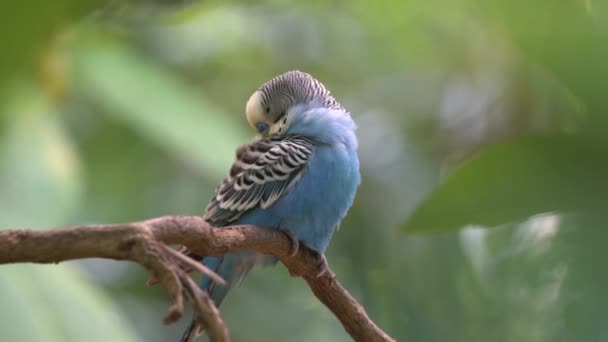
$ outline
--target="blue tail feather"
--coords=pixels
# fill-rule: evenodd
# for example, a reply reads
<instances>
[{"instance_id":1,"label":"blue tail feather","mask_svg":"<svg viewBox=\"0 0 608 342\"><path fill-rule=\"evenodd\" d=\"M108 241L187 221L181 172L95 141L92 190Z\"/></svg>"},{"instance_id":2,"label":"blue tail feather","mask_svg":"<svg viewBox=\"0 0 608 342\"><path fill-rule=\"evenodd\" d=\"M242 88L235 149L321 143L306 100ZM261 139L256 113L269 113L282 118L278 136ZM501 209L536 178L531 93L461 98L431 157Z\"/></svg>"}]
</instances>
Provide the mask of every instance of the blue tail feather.
<instances>
[{"instance_id":1,"label":"blue tail feather","mask_svg":"<svg viewBox=\"0 0 608 342\"><path fill-rule=\"evenodd\" d=\"M215 305L219 307L223 301L225 297L232 287L239 284L243 278L255 264L255 257L254 253L245 252L232 254L219 257L207 257L203 259L203 264L215 272L227 282L227 286L222 286L212 282L209 277L203 276L200 282L201 288L205 289Z\"/></svg>"},{"instance_id":2,"label":"blue tail feather","mask_svg":"<svg viewBox=\"0 0 608 342\"><path fill-rule=\"evenodd\" d=\"M202 276L200 282L200 287L207 292L209 296L218 308L231 288L239 284L249 271L256 263L257 258L255 254L250 252L242 252L218 257L205 257L201 262L208 268L216 273L227 282L227 286L222 286L215 283L207 276ZM188 342L193 341L196 336L201 332L200 324L196 315L195 315L187 330L182 337L181 342Z\"/></svg>"}]
</instances>

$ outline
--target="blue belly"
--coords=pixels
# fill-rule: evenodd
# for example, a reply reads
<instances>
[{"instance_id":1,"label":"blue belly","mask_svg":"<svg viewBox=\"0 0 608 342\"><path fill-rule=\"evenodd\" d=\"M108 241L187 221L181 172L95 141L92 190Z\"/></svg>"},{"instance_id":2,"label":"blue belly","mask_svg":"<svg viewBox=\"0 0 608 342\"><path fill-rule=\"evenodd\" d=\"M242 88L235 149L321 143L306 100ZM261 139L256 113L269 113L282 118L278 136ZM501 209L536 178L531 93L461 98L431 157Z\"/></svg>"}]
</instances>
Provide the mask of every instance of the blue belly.
<instances>
[{"instance_id":1,"label":"blue belly","mask_svg":"<svg viewBox=\"0 0 608 342\"><path fill-rule=\"evenodd\" d=\"M356 151L350 150L340 141L333 144L317 146L309 161L308 168L299 182L289 191L267 209L256 209L244 215L238 220L238 224L249 224L267 226L288 230L309 247L323 253L337 227L346 214L353 202L357 187L360 181L359 166Z\"/></svg>"}]
</instances>

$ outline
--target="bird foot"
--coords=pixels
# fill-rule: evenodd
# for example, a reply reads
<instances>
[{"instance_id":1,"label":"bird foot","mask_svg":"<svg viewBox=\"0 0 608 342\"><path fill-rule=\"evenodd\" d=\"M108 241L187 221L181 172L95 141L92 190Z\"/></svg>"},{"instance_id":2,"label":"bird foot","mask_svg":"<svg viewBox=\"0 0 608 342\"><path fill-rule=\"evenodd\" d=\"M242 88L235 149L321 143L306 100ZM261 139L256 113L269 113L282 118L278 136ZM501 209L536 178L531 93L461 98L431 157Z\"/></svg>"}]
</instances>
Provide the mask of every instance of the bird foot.
<instances>
[{"instance_id":1,"label":"bird foot","mask_svg":"<svg viewBox=\"0 0 608 342\"><path fill-rule=\"evenodd\" d=\"M296 236L291 232L287 230L281 230L288 238L290 241L291 245L289 257L293 257L298 253L299 249L300 243Z\"/></svg>"},{"instance_id":2,"label":"bird foot","mask_svg":"<svg viewBox=\"0 0 608 342\"><path fill-rule=\"evenodd\" d=\"M317 272L315 276L315 278L319 278L325 274L329 271L329 268L325 255L317 252L315 252L315 256L317 260Z\"/></svg>"}]
</instances>

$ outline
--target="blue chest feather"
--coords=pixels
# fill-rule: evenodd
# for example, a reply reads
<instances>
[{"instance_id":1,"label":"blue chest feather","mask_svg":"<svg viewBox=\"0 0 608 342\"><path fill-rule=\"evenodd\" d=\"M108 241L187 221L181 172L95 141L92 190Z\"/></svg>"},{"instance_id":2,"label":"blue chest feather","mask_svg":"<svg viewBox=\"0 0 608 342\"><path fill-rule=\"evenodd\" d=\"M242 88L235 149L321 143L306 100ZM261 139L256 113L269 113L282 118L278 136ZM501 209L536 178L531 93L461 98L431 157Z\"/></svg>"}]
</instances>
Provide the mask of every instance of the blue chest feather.
<instances>
[{"instance_id":1,"label":"blue chest feather","mask_svg":"<svg viewBox=\"0 0 608 342\"><path fill-rule=\"evenodd\" d=\"M296 114L287 133L305 135L315 140L315 148L303 177L285 194L272 205L265 209L258 208L244 215L238 220L238 224L252 224L287 229L308 246L323 253L337 227L352 204L360 179L354 123L346 112L326 109L308 109L295 107L302 112Z\"/></svg>"}]
</instances>

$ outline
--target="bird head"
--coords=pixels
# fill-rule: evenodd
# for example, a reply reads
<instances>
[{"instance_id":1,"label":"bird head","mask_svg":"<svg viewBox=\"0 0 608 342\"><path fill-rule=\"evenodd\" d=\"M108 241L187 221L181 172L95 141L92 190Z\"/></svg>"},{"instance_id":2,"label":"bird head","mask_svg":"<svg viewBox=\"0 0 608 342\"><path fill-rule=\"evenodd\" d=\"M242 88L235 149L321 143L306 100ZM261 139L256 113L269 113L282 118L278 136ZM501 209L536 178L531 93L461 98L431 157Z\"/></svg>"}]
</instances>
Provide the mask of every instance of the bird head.
<instances>
[{"instance_id":1,"label":"bird head","mask_svg":"<svg viewBox=\"0 0 608 342\"><path fill-rule=\"evenodd\" d=\"M266 82L256 91L250 97L246 105L246 116L249 124L263 136L280 136L286 133L294 117L298 112L294 109L301 105L315 106L336 109L342 109L339 103L331 96L329 91L317 80L307 73L296 71L289 71Z\"/></svg>"}]
</instances>

